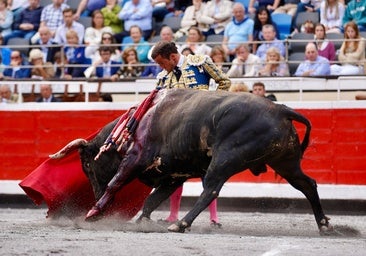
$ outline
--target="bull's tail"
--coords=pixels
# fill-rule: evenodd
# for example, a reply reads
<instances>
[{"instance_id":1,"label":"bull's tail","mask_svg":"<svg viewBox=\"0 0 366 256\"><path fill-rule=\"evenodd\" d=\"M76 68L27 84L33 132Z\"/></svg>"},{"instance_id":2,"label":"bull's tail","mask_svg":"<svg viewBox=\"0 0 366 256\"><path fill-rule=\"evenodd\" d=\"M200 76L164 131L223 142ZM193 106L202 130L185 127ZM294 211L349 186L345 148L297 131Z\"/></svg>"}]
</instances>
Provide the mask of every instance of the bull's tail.
<instances>
[{"instance_id":1,"label":"bull's tail","mask_svg":"<svg viewBox=\"0 0 366 256\"><path fill-rule=\"evenodd\" d=\"M286 117L289 119L293 121L296 121L305 125L306 127L306 128L303 140L301 144L301 148L303 154L304 153L309 144L310 139L311 125L310 121L304 116L301 114L297 112L296 112L292 109L285 106L286 113Z\"/></svg>"}]
</instances>

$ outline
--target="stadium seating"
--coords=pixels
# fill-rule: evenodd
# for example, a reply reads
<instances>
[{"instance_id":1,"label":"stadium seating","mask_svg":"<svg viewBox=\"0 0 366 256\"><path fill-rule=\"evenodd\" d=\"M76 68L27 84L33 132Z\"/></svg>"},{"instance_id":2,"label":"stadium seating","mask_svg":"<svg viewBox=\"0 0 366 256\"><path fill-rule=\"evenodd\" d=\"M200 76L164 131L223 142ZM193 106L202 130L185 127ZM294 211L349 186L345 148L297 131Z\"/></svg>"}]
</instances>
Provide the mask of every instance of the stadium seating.
<instances>
[{"instance_id":1,"label":"stadium seating","mask_svg":"<svg viewBox=\"0 0 366 256\"><path fill-rule=\"evenodd\" d=\"M287 37L291 32L291 28L292 16L288 14L282 13L273 13L271 14L272 20L277 26L278 30L280 34L280 39L283 40L287 38Z\"/></svg>"},{"instance_id":2,"label":"stadium seating","mask_svg":"<svg viewBox=\"0 0 366 256\"><path fill-rule=\"evenodd\" d=\"M296 71L297 68L299 64L305 60L305 53L303 52L294 52L296 53L291 53L288 58L288 63L290 75L293 75Z\"/></svg>"},{"instance_id":3,"label":"stadium seating","mask_svg":"<svg viewBox=\"0 0 366 256\"><path fill-rule=\"evenodd\" d=\"M174 33L180 29L181 27L181 23L182 17L178 16L174 16L172 17L166 17L163 19L162 26L164 25L168 25L173 31Z\"/></svg>"},{"instance_id":4,"label":"stadium seating","mask_svg":"<svg viewBox=\"0 0 366 256\"><path fill-rule=\"evenodd\" d=\"M291 39L289 41L289 49L292 53L295 52L302 52L302 54L305 50L305 47L308 42L313 41L314 41L314 36L313 34L305 33L296 33L294 34L293 34Z\"/></svg>"},{"instance_id":5,"label":"stadium seating","mask_svg":"<svg viewBox=\"0 0 366 256\"><path fill-rule=\"evenodd\" d=\"M319 13L317 12L299 12L296 18L295 25L298 30L301 31L301 25L305 23L307 20L311 21L315 24L319 22L320 20Z\"/></svg>"}]
</instances>

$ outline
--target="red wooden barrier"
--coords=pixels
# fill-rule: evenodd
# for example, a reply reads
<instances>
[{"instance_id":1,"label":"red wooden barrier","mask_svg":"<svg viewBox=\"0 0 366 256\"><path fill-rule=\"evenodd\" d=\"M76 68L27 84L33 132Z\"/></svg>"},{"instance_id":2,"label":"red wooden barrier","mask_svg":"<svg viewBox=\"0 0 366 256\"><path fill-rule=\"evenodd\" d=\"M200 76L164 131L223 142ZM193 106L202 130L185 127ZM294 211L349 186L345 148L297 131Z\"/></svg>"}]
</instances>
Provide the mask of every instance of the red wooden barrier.
<instances>
[{"instance_id":1,"label":"red wooden barrier","mask_svg":"<svg viewBox=\"0 0 366 256\"><path fill-rule=\"evenodd\" d=\"M58 150L73 139L87 136L122 114L121 110L89 110L85 111L77 110L73 111L0 111L0 135L1 139L0 144L1 151L0 158L0 180L21 180L32 171L47 158L49 154ZM366 109L298 109L298 111L306 115L311 121L313 126L310 145L304 156L302 164L304 171L320 183L366 185ZM275 177L273 170L256 177L249 172L243 172L232 177L229 181L250 182L281 182L281 178ZM305 129L300 125L296 124L301 137Z\"/></svg>"}]
</instances>

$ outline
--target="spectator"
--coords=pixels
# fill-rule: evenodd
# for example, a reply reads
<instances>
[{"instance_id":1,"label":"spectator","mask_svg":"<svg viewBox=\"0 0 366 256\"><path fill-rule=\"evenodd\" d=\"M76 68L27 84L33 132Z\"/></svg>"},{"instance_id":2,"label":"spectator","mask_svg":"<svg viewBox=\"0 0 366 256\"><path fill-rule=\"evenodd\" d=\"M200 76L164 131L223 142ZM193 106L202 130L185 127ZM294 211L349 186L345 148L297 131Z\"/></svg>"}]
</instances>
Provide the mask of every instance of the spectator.
<instances>
[{"instance_id":1,"label":"spectator","mask_svg":"<svg viewBox=\"0 0 366 256\"><path fill-rule=\"evenodd\" d=\"M315 36L314 38L317 46L318 52L319 55L326 58L330 61L335 61L336 59L336 53L334 44L327 39L326 38L326 29L324 25L319 23L315 26Z\"/></svg>"},{"instance_id":2,"label":"spectator","mask_svg":"<svg viewBox=\"0 0 366 256\"><path fill-rule=\"evenodd\" d=\"M297 5L299 4L300 0L284 0L283 3L284 4L281 4L281 0L279 6L273 10L273 13L283 13L291 15L293 17L295 16L297 9Z\"/></svg>"},{"instance_id":3,"label":"spectator","mask_svg":"<svg viewBox=\"0 0 366 256\"><path fill-rule=\"evenodd\" d=\"M99 102L113 102L113 99L111 94L107 93L104 93L100 95Z\"/></svg>"},{"instance_id":4,"label":"spectator","mask_svg":"<svg viewBox=\"0 0 366 256\"><path fill-rule=\"evenodd\" d=\"M112 81L116 81L120 78L135 78L140 76L141 75L144 68L140 64L137 53L136 49L132 47L129 47L124 50L122 55L123 63L124 63L116 73L111 77Z\"/></svg>"},{"instance_id":5,"label":"spectator","mask_svg":"<svg viewBox=\"0 0 366 256\"><path fill-rule=\"evenodd\" d=\"M56 42L55 43L52 37L51 30L46 26L41 26L38 31L39 37L38 41L35 43L42 52L44 57L44 62L49 62L54 63L54 57L57 52L61 51L61 49Z\"/></svg>"},{"instance_id":6,"label":"spectator","mask_svg":"<svg viewBox=\"0 0 366 256\"><path fill-rule=\"evenodd\" d=\"M210 55L211 51L211 47L207 46L203 41L204 41L204 37L202 33L198 28L193 26L188 31L188 36L185 43L177 50L181 52L183 48L189 48L196 54Z\"/></svg>"},{"instance_id":7,"label":"spectator","mask_svg":"<svg viewBox=\"0 0 366 256\"><path fill-rule=\"evenodd\" d=\"M12 93L9 85L1 85L0 88L1 103L17 103L19 102L19 98L18 94Z\"/></svg>"},{"instance_id":8,"label":"spectator","mask_svg":"<svg viewBox=\"0 0 366 256\"><path fill-rule=\"evenodd\" d=\"M315 32L315 24L314 22L310 20L306 20L301 26L300 30L302 34L303 33L314 34Z\"/></svg>"},{"instance_id":9,"label":"spectator","mask_svg":"<svg viewBox=\"0 0 366 256\"><path fill-rule=\"evenodd\" d=\"M34 78L48 79L54 77L55 71L54 71L52 63L49 62L45 63L43 54L40 49L32 49L29 54L29 60L30 64L34 66L31 71L31 77Z\"/></svg>"},{"instance_id":10,"label":"spectator","mask_svg":"<svg viewBox=\"0 0 366 256\"><path fill-rule=\"evenodd\" d=\"M356 94L355 97L356 100L366 100L366 94L360 93L361 94Z\"/></svg>"},{"instance_id":11,"label":"spectator","mask_svg":"<svg viewBox=\"0 0 366 256\"><path fill-rule=\"evenodd\" d=\"M227 58L224 50L221 45L217 45L212 48L210 56L212 60L216 65L219 68L225 73L227 73L230 68L230 66L231 65L227 64Z\"/></svg>"},{"instance_id":12,"label":"spectator","mask_svg":"<svg viewBox=\"0 0 366 256\"><path fill-rule=\"evenodd\" d=\"M11 28L13 21L13 13L6 7L8 7L7 0L0 0L0 18L1 16L0 23L0 28L1 34L4 38L10 34L11 34L12 31Z\"/></svg>"},{"instance_id":13,"label":"spectator","mask_svg":"<svg viewBox=\"0 0 366 256\"><path fill-rule=\"evenodd\" d=\"M16 19L24 9L28 7L29 3L29 0L9 0L7 1L8 5L8 9L12 11L14 19Z\"/></svg>"},{"instance_id":14,"label":"spectator","mask_svg":"<svg viewBox=\"0 0 366 256\"><path fill-rule=\"evenodd\" d=\"M112 29L113 34L121 33L123 30L123 23L118 17L119 12L121 11L121 7L117 2L117 0L106 0L106 6L101 9L102 14L104 19L104 26L109 27Z\"/></svg>"},{"instance_id":15,"label":"spectator","mask_svg":"<svg viewBox=\"0 0 366 256\"><path fill-rule=\"evenodd\" d=\"M145 40L148 40L152 32L152 6L149 0L131 0L126 3L118 15L119 19L124 21L124 31L121 33L115 35L116 41L119 43L121 43L124 37L129 35L130 28L134 25L138 25L143 32L143 36Z\"/></svg>"},{"instance_id":16,"label":"spectator","mask_svg":"<svg viewBox=\"0 0 366 256\"><path fill-rule=\"evenodd\" d=\"M202 2L202 0L193 0L193 4L192 5L187 7L182 18L181 23L181 28L173 35L176 39L188 34L188 31L190 27L194 26L198 27L202 30L201 26L198 22L198 18L199 20L203 15L203 13L206 7L205 8L205 3Z\"/></svg>"},{"instance_id":17,"label":"spectator","mask_svg":"<svg viewBox=\"0 0 366 256\"><path fill-rule=\"evenodd\" d=\"M4 47L4 42L3 37L0 33L0 54L1 60L0 64L5 65L9 65L11 61L11 49L5 46Z\"/></svg>"},{"instance_id":18,"label":"spectator","mask_svg":"<svg viewBox=\"0 0 366 256\"><path fill-rule=\"evenodd\" d=\"M61 102L61 99L54 97L52 93L52 89L51 85L47 84L42 84L40 87L40 92L41 96L36 99L36 102L40 103L45 102L43 103L52 102Z\"/></svg>"},{"instance_id":19,"label":"spectator","mask_svg":"<svg viewBox=\"0 0 366 256\"><path fill-rule=\"evenodd\" d=\"M349 21L353 21L357 24L359 32L360 31L366 31L366 0L352 0L348 2L342 22L344 27Z\"/></svg>"},{"instance_id":20,"label":"spectator","mask_svg":"<svg viewBox=\"0 0 366 256\"><path fill-rule=\"evenodd\" d=\"M105 78L109 79L115 74L116 74L119 69L119 66L123 63L114 61L111 58L112 54L112 50L110 47L101 45L99 49L99 53L101 57L101 59L93 63L93 67L95 67L95 75L99 78Z\"/></svg>"},{"instance_id":21,"label":"spectator","mask_svg":"<svg viewBox=\"0 0 366 256\"><path fill-rule=\"evenodd\" d=\"M313 43L309 43L306 45L305 54L305 61L300 63L300 65L298 66L294 75L297 76L325 76L330 74L330 67L329 60L323 57L318 55L318 52L315 44Z\"/></svg>"},{"instance_id":22,"label":"spectator","mask_svg":"<svg viewBox=\"0 0 366 256\"><path fill-rule=\"evenodd\" d=\"M344 4L338 0L325 0L321 3L320 8L320 23L324 25L326 34L327 33L341 33L342 29L342 21L344 16L345 10Z\"/></svg>"},{"instance_id":23,"label":"spectator","mask_svg":"<svg viewBox=\"0 0 366 256\"><path fill-rule=\"evenodd\" d=\"M262 30L264 25L269 24L273 25L276 31L276 38L280 40L280 34L277 28L277 26L272 20L270 12L267 10L265 6L262 6L257 9L254 19L253 41L264 41ZM257 43L253 43L253 53L255 53L260 43L256 42Z\"/></svg>"},{"instance_id":24,"label":"spectator","mask_svg":"<svg viewBox=\"0 0 366 256\"><path fill-rule=\"evenodd\" d=\"M355 75L364 74L365 54L365 39L360 36L357 24L352 21L345 24L345 30L344 35L345 41L343 42L338 55L338 59L341 63L341 65L335 64L331 66L331 75Z\"/></svg>"},{"instance_id":25,"label":"spectator","mask_svg":"<svg viewBox=\"0 0 366 256\"><path fill-rule=\"evenodd\" d=\"M74 15L74 19L77 20L81 17L79 16L90 16L90 14L96 10L99 10L106 6L106 1L104 0L81 0L76 11Z\"/></svg>"},{"instance_id":26,"label":"spectator","mask_svg":"<svg viewBox=\"0 0 366 256\"><path fill-rule=\"evenodd\" d=\"M255 4L257 1L258 5L258 8L264 5L269 12L273 12L279 5L280 4L280 0L250 0L248 8L248 13L253 14L256 12Z\"/></svg>"},{"instance_id":27,"label":"spectator","mask_svg":"<svg viewBox=\"0 0 366 256\"><path fill-rule=\"evenodd\" d=\"M41 13L43 8L39 4L39 0L29 0L29 6L21 11L19 15L15 17L15 21L13 25L13 30L11 33L4 37L4 43L7 44L10 38L15 38L19 37L20 38L31 39L38 30L40 25L40 21Z\"/></svg>"},{"instance_id":28,"label":"spectator","mask_svg":"<svg viewBox=\"0 0 366 256\"><path fill-rule=\"evenodd\" d=\"M192 55L196 54L188 47L185 47L187 48L183 48L181 51L181 54L185 56L187 56L191 54Z\"/></svg>"},{"instance_id":29,"label":"spectator","mask_svg":"<svg viewBox=\"0 0 366 256\"><path fill-rule=\"evenodd\" d=\"M173 16L178 17L178 16L182 17L186 9L191 5L192 5L192 0L174 0L174 11L170 13L169 13L165 16Z\"/></svg>"},{"instance_id":30,"label":"spectator","mask_svg":"<svg viewBox=\"0 0 366 256\"><path fill-rule=\"evenodd\" d=\"M292 27L295 33L299 32L298 31L298 29L296 27L296 21L297 17L300 12L315 12L320 13L320 8L321 2L324 0L300 0L300 3L298 3L296 13L292 21Z\"/></svg>"},{"instance_id":31,"label":"spectator","mask_svg":"<svg viewBox=\"0 0 366 256\"><path fill-rule=\"evenodd\" d=\"M175 11L174 10L175 0L151 0L151 4L153 8L152 15L156 22L162 22L165 16L170 13Z\"/></svg>"},{"instance_id":32,"label":"spectator","mask_svg":"<svg viewBox=\"0 0 366 256\"><path fill-rule=\"evenodd\" d=\"M160 41L169 42L173 42L174 40L174 35L173 31L169 26L165 25L164 24L160 30ZM152 57L151 59L151 54L154 47L154 44L150 49L148 55L148 59L153 62Z\"/></svg>"},{"instance_id":33,"label":"spectator","mask_svg":"<svg viewBox=\"0 0 366 256\"><path fill-rule=\"evenodd\" d=\"M249 89L247 85L243 82L236 82L238 83L234 83L230 86L229 91L232 92L249 92Z\"/></svg>"},{"instance_id":34,"label":"spectator","mask_svg":"<svg viewBox=\"0 0 366 256\"><path fill-rule=\"evenodd\" d=\"M3 73L4 77L15 78L15 79L24 78L30 78L30 74L31 72L29 68L23 67L25 66L29 66L29 63L25 60L24 59L22 55L19 50L15 50L11 52L11 61L9 66L5 69Z\"/></svg>"},{"instance_id":35,"label":"spectator","mask_svg":"<svg viewBox=\"0 0 366 256\"><path fill-rule=\"evenodd\" d=\"M130 37L126 37L123 41L122 50L123 50L129 47L133 47L136 49L138 56L139 61L143 63L145 63L149 62L148 55L150 49L150 45L144 40L143 36L143 32L139 26L138 25L134 25L130 27Z\"/></svg>"},{"instance_id":36,"label":"spectator","mask_svg":"<svg viewBox=\"0 0 366 256\"><path fill-rule=\"evenodd\" d=\"M269 48L274 47L278 49L282 57L283 56L284 57L286 53L286 49L283 43L283 42L276 38L276 32L274 26L269 24L265 24L262 29L263 37L265 41L258 47L256 54L259 57L263 60L266 58L266 53Z\"/></svg>"},{"instance_id":37,"label":"spectator","mask_svg":"<svg viewBox=\"0 0 366 256\"><path fill-rule=\"evenodd\" d=\"M63 13L62 13L64 9L68 8L68 5L63 3L63 0L52 0L53 2L54 3L45 6L42 11L41 16L41 20L40 27L41 27L45 26L49 28L51 32L51 35L53 38L58 27L62 25L63 21ZM39 33L37 33L32 37L31 41L33 44L38 41L39 37Z\"/></svg>"},{"instance_id":38,"label":"spectator","mask_svg":"<svg viewBox=\"0 0 366 256\"><path fill-rule=\"evenodd\" d=\"M59 44L66 44L67 40L66 39L66 32L70 30L73 30L77 32L79 40L79 44L82 44L83 42L85 31L84 25L80 23L73 20L74 11L70 8L66 8L62 11L63 15L63 24L58 27L55 33L54 41Z\"/></svg>"},{"instance_id":39,"label":"spectator","mask_svg":"<svg viewBox=\"0 0 366 256\"><path fill-rule=\"evenodd\" d=\"M100 58L100 57L98 49L99 49L100 45L106 45L110 47L112 51L112 55L111 58L113 61L122 62L122 58L121 57L122 53L121 52L116 45L116 42L114 37L112 33L108 32L103 32L101 37L101 41L99 45L90 45L86 47L85 51L85 55L86 57L91 59L93 63L101 59Z\"/></svg>"},{"instance_id":40,"label":"spectator","mask_svg":"<svg viewBox=\"0 0 366 256\"><path fill-rule=\"evenodd\" d=\"M73 78L76 77L84 77L84 72L87 66L91 64L91 60L85 57L85 47L79 44L79 37L77 32L73 30L68 30L66 33L67 46L64 48L64 52L66 55L67 60L69 65L67 73L71 75ZM74 66L74 65L78 65L78 66Z\"/></svg>"},{"instance_id":41,"label":"spectator","mask_svg":"<svg viewBox=\"0 0 366 256\"><path fill-rule=\"evenodd\" d=\"M55 74L54 78L65 79L69 80L73 78L72 77L68 72L69 72L68 66L67 68L68 63L66 55L64 52L58 51L54 56L54 66Z\"/></svg>"},{"instance_id":42,"label":"spectator","mask_svg":"<svg viewBox=\"0 0 366 256\"><path fill-rule=\"evenodd\" d=\"M153 52L154 44L150 49L148 54L148 58L150 61L150 65L145 66L144 71L143 71L141 76L144 77L154 77L154 78L163 70L152 60L151 56L152 50ZM172 42L174 41L174 37L173 30L168 26L166 25L162 27L160 31L160 41L168 42Z\"/></svg>"},{"instance_id":43,"label":"spectator","mask_svg":"<svg viewBox=\"0 0 366 256\"><path fill-rule=\"evenodd\" d=\"M112 29L108 26L104 26L104 20L102 12L98 10L95 10L92 14L92 22L91 27L87 27L85 30L84 43L88 46L94 46L98 47L101 41L101 37L103 33L103 32L107 32L112 33Z\"/></svg>"},{"instance_id":44,"label":"spectator","mask_svg":"<svg viewBox=\"0 0 366 256\"><path fill-rule=\"evenodd\" d=\"M275 95L274 94L270 94L266 96L266 91L264 83L260 82L255 82L252 87L252 93L261 97L264 97L272 101L277 101L277 99Z\"/></svg>"},{"instance_id":45,"label":"spectator","mask_svg":"<svg viewBox=\"0 0 366 256\"><path fill-rule=\"evenodd\" d=\"M226 26L228 25L232 18L233 9L233 5L231 1L225 0L212 0L207 2L204 10L202 15L198 16L197 17L198 26L206 37L213 34L218 34L223 35Z\"/></svg>"},{"instance_id":46,"label":"spectator","mask_svg":"<svg viewBox=\"0 0 366 256\"><path fill-rule=\"evenodd\" d=\"M233 19L226 27L224 32L223 45L222 45L226 53L230 58L231 61L234 57L235 53L235 49L239 43L246 42L251 43L253 40L253 31L254 23L252 19L246 17L245 13L245 9L242 3L235 3L233 6Z\"/></svg>"},{"instance_id":47,"label":"spectator","mask_svg":"<svg viewBox=\"0 0 366 256\"><path fill-rule=\"evenodd\" d=\"M232 65L227 74L230 78L235 77L253 76L257 76L258 72L261 67L261 59L257 56L253 54L250 53L250 49L248 44L240 44L236 49L236 58L233 60Z\"/></svg>"},{"instance_id":48,"label":"spectator","mask_svg":"<svg viewBox=\"0 0 366 256\"><path fill-rule=\"evenodd\" d=\"M261 76L289 76L289 68L283 56L282 57L277 47L271 47L267 50L266 54L265 63L262 69L259 70L258 75Z\"/></svg>"}]
</instances>

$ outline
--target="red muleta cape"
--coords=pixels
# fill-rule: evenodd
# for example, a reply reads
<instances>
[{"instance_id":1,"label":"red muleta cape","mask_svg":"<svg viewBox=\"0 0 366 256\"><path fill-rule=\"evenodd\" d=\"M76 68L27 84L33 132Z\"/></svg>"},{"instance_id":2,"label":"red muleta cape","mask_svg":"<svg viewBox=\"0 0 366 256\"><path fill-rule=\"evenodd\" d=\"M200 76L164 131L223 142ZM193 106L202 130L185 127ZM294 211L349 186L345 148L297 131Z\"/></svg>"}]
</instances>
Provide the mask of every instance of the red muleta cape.
<instances>
[{"instance_id":1,"label":"red muleta cape","mask_svg":"<svg viewBox=\"0 0 366 256\"><path fill-rule=\"evenodd\" d=\"M95 204L95 198L90 184L86 176L82 171L80 158L77 150L71 152L61 159L47 159L23 180L19 184L20 186L36 205L40 205L44 200L48 207L47 217L57 217L61 215L66 215L70 217L74 217L86 214L89 209ZM129 184L125 186L117 193L113 203L109 208L105 215L116 215L128 221L135 216L142 207L145 199L150 193L152 189L136 179ZM87 137L88 141L95 137L99 131Z\"/></svg>"}]
</instances>

